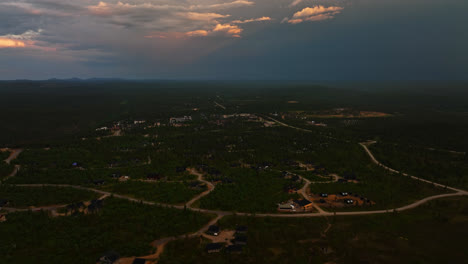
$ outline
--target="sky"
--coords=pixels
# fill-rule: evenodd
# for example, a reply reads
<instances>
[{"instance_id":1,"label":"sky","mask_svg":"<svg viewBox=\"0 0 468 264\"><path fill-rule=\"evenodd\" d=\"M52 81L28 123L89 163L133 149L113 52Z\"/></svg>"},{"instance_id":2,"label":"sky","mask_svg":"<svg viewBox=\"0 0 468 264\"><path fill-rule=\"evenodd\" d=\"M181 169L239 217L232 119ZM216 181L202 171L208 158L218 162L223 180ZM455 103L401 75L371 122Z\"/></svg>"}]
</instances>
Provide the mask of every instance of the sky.
<instances>
[{"instance_id":1,"label":"sky","mask_svg":"<svg viewBox=\"0 0 468 264\"><path fill-rule=\"evenodd\" d=\"M468 80L468 0L240 0L0 0L0 79L94 78L170 79L249 80Z\"/></svg>"}]
</instances>

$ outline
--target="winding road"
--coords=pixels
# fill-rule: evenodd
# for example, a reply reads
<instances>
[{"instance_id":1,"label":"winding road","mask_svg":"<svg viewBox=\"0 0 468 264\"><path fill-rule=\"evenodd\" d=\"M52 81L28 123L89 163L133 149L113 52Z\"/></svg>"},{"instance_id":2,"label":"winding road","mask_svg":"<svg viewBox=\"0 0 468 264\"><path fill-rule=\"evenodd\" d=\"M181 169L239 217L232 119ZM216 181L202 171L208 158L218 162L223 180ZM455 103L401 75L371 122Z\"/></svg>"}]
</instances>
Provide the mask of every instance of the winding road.
<instances>
[{"instance_id":1,"label":"winding road","mask_svg":"<svg viewBox=\"0 0 468 264\"><path fill-rule=\"evenodd\" d=\"M182 210L190 210L198 212L216 215L217 216L199 230L194 233L165 238L157 240L152 243L156 248L163 247L167 242L188 237L196 237L207 231L209 226L214 224L223 217L227 215L233 215L263 217L290 218L315 217L338 216L350 216L361 215L382 214L409 210L417 207L432 200L443 198L468 195L467 191L434 182L407 174L388 167L379 162L368 148L375 141L371 141L358 144L363 148L370 158L372 162L393 173L397 173L428 184L453 191L453 193L435 195L421 199L410 204L397 208L380 210L366 211L338 212L326 212L314 203L314 206L319 212L286 214L278 213L251 213L235 212L194 208L193 205L198 200L207 195L215 189L215 185L210 182L203 179L203 174L192 168L188 170L192 174L197 176L199 181L205 183L208 189L195 197L189 201L184 205L175 205L146 201L127 196L81 186L64 184L17 184L13 186L28 187L40 187L47 186L69 188L90 191L103 195L110 196L135 202L151 205L169 207ZM298 191L306 199L311 200L307 192L308 188L312 182L299 175L305 182L304 186ZM310 130L291 126L272 118L268 117L271 120L281 125L295 129L308 132L313 132ZM54 210L65 205L55 206L36 208L33 210ZM10 161L18 156L22 150L15 150L9 158ZM4 208L11 212L29 210L31 209L24 209ZM15 171L8 177L13 177L20 168L16 166ZM155 257L155 254L145 257L146 258ZM162 252L158 249L157 257Z\"/></svg>"}]
</instances>

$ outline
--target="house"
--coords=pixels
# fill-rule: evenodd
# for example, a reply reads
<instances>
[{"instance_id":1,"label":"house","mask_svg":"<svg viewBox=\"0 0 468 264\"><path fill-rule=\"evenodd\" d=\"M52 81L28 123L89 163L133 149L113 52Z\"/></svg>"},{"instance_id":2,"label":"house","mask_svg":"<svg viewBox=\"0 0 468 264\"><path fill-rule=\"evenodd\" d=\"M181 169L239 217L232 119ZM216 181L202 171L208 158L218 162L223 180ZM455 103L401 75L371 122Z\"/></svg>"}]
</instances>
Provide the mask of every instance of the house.
<instances>
[{"instance_id":1,"label":"house","mask_svg":"<svg viewBox=\"0 0 468 264\"><path fill-rule=\"evenodd\" d=\"M206 245L205 249L207 252L208 253L213 253L220 252L222 250L223 246L223 244L221 243L210 243Z\"/></svg>"},{"instance_id":2,"label":"house","mask_svg":"<svg viewBox=\"0 0 468 264\"><path fill-rule=\"evenodd\" d=\"M5 222L7 219L5 214L0 214L0 222Z\"/></svg>"},{"instance_id":3,"label":"house","mask_svg":"<svg viewBox=\"0 0 468 264\"><path fill-rule=\"evenodd\" d=\"M295 206L291 203L286 203L282 204L279 204L278 207L279 210L294 210L295 208Z\"/></svg>"},{"instance_id":4,"label":"house","mask_svg":"<svg viewBox=\"0 0 468 264\"><path fill-rule=\"evenodd\" d=\"M243 245L230 245L226 247L226 252L229 253L238 253L242 252L243 248Z\"/></svg>"},{"instance_id":5,"label":"house","mask_svg":"<svg viewBox=\"0 0 468 264\"><path fill-rule=\"evenodd\" d=\"M134 264L144 264L146 263L146 259L139 258L135 258L133 262L131 263Z\"/></svg>"},{"instance_id":6,"label":"house","mask_svg":"<svg viewBox=\"0 0 468 264\"><path fill-rule=\"evenodd\" d=\"M350 180L357 180L357 177L355 173L353 172L345 172L343 176L345 178L343 179Z\"/></svg>"},{"instance_id":7,"label":"house","mask_svg":"<svg viewBox=\"0 0 468 264\"><path fill-rule=\"evenodd\" d=\"M117 179L120 178L121 174L120 172L116 172L111 174L111 178Z\"/></svg>"},{"instance_id":8,"label":"house","mask_svg":"<svg viewBox=\"0 0 468 264\"><path fill-rule=\"evenodd\" d=\"M105 181L101 179L97 179L99 180L94 180L93 183L94 185L98 185L98 186L106 184L105 183Z\"/></svg>"},{"instance_id":9,"label":"house","mask_svg":"<svg viewBox=\"0 0 468 264\"><path fill-rule=\"evenodd\" d=\"M235 230L237 234L243 234L247 233L248 228L246 227L248 226L244 226L243 225L239 226L236 226Z\"/></svg>"},{"instance_id":10,"label":"house","mask_svg":"<svg viewBox=\"0 0 468 264\"><path fill-rule=\"evenodd\" d=\"M236 236L234 240L233 239L233 244L238 245L246 245L247 243L247 237L245 236Z\"/></svg>"},{"instance_id":11,"label":"house","mask_svg":"<svg viewBox=\"0 0 468 264\"><path fill-rule=\"evenodd\" d=\"M88 207L88 212L92 213L95 212L100 211L98 210L102 209L103 205L103 201L101 200L92 200L89 206Z\"/></svg>"},{"instance_id":12,"label":"house","mask_svg":"<svg viewBox=\"0 0 468 264\"><path fill-rule=\"evenodd\" d=\"M219 227L215 225L210 225L212 226L209 226L207 233L207 234L215 236L218 236L220 232L220 228Z\"/></svg>"},{"instance_id":13,"label":"house","mask_svg":"<svg viewBox=\"0 0 468 264\"><path fill-rule=\"evenodd\" d=\"M76 211L82 208L85 208L85 206L83 202L76 202L78 203L73 203L66 206L67 210L72 211Z\"/></svg>"},{"instance_id":14,"label":"house","mask_svg":"<svg viewBox=\"0 0 468 264\"><path fill-rule=\"evenodd\" d=\"M9 203L9 201L5 199L0 199L0 208L8 205Z\"/></svg>"},{"instance_id":15,"label":"house","mask_svg":"<svg viewBox=\"0 0 468 264\"><path fill-rule=\"evenodd\" d=\"M118 179L120 183L121 182L125 182L129 180L131 178L128 176L122 176Z\"/></svg>"},{"instance_id":16,"label":"house","mask_svg":"<svg viewBox=\"0 0 468 264\"><path fill-rule=\"evenodd\" d=\"M112 264L116 262L119 258L120 257L119 254L113 251L110 251L101 256L97 261L97 263L104 264Z\"/></svg>"},{"instance_id":17,"label":"house","mask_svg":"<svg viewBox=\"0 0 468 264\"><path fill-rule=\"evenodd\" d=\"M150 173L148 174L147 175L147 180L157 180L161 179L161 175L158 173Z\"/></svg>"},{"instance_id":18,"label":"house","mask_svg":"<svg viewBox=\"0 0 468 264\"><path fill-rule=\"evenodd\" d=\"M170 124L185 123L185 122L192 121L192 117L190 116L185 116L183 117L171 117L169 121Z\"/></svg>"},{"instance_id":19,"label":"house","mask_svg":"<svg viewBox=\"0 0 468 264\"><path fill-rule=\"evenodd\" d=\"M297 206L299 208L303 208L301 209L307 210L311 209L313 206L312 202L308 201L310 200L304 199L300 199L302 200L294 200L294 202Z\"/></svg>"}]
</instances>

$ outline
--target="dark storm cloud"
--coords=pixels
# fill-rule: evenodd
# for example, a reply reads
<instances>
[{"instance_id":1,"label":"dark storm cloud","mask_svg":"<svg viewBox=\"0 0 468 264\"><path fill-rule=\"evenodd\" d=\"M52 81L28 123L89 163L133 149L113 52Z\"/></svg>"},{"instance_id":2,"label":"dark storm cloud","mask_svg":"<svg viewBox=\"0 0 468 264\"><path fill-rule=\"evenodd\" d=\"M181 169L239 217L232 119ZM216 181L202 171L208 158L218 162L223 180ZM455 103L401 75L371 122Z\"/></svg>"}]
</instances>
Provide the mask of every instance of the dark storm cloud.
<instances>
[{"instance_id":1,"label":"dark storm cloud","mask_svg":"<svg viewBox=\"0 0 468 264\"><path fill-rule=\"evenodd\" d=\"M468 53L463 46L468 46L467 17L462 10L467 10L468 4L457 0L438 1L364 0L131 0L3 0L0 6L0 79L53 77L90 77L117 74L121 77L168 78L226 78L334 79L466 78Z\"/></svg>"}]
</instances>

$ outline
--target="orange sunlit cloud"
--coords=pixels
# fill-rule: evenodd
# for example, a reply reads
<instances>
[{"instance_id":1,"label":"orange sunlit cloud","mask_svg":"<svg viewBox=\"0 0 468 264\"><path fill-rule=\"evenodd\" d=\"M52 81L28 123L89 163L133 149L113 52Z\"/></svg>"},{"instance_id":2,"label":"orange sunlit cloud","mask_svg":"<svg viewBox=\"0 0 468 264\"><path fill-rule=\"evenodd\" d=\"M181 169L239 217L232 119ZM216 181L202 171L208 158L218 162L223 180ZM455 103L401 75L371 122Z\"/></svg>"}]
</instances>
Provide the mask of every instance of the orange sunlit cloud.
<instances>
[{"instance_id":1,"label":"orange sunlit cloud","mask_svg":"<svg viewBox=\"0 0 468 264\"><path fill-rule=\"evenodd\" d=\"M11 39L5 38L0 38L0 48L21 48L26 47L26 46L25 42L18 40Z\"/></svg>"},{"instance_id":2,"label":"orange sunlit cloud","mask_svg":"<svg viewBox=\"0 0 468 264\"><path fill-rule=\"evenodd\" d=\"M336 6L325 7L321 5L317 5L319 6L309 7L305 8L300 11L296 12L291 19L285 18L284 22L285 21L291 24L296 24L301 23L305 21L318 21L332 19L335 15L340 13L343 9L342 7Z\"/></svg>"}]
</instances>

